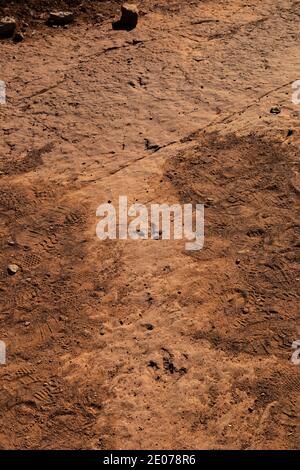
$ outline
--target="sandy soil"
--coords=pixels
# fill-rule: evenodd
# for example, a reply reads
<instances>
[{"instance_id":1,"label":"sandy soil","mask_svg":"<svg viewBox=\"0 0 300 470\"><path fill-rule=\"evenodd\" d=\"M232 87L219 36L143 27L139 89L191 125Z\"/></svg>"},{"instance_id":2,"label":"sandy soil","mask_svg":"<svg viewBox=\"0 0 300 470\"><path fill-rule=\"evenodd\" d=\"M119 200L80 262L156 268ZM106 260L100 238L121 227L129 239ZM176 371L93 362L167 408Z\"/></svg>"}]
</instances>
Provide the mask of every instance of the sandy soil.
<instances>
[{"instance_id":1,"label":"sandy soil","mask_svg":"<svg viewBox=\"0 0 300 470\"><path fill-rule=\"evenodd\" d=\"M299 449L300 401L300 367L291 363L292 342L300 338L299 311L299 130L300 105L293 104L291 83L300 78L299 35L300 2L288 0L154 1L140 1L143 12L137 28L130 32L112 31L111 20L119 12L118 2L103 2L95 7L104 16L96 23L86 10L70 28L44 28L40 9L34 11L23 42L0 41L0 79L7 83L7 105L0 105L0 197L1 211L0 234L0 339L7 343L7 365L0 365L0 447L6 449ZM128 195L129 202L205 202L205 249L192 253L184 250L184 241L99 241L96 236L96 207L107 200L117 203L119 195ZM7 274L9 262L21 266L15 277ZM281 114L269 113L273 106L280 107ZM18 11L20 23L25 11Z\"/></svg>"}]
</instances>

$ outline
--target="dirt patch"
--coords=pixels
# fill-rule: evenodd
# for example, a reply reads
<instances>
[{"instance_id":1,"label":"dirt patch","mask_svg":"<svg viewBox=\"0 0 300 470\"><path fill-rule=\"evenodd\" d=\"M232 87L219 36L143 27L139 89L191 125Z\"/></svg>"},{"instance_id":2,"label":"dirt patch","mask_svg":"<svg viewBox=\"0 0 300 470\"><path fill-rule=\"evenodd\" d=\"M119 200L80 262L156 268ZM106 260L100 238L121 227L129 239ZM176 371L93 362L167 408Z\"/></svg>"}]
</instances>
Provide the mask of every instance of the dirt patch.
<instances>
[{"instance_id":1,"label":"dirt patch","mask_svg":"<svg viewBox=\"0 0 300 470\"><path fill-rule=\"evenodd\" d=\"M236 355L242 352L257 356L275 354L287 358L290 353L290 347L299 317L297 300L299 272L299 241L300 227L294 217L299 210L299 193L293 182L297 161L298 149L283 146L265 141L252 135L242 138L231 136L221 138L214 134L203 138L195 148L172 159L166 175L177 190L181 201L205 204L206 223L205 250L192 255L200 261L220 262L220 266L215 274L221 281L215 293L219 298L219 305L209 329L193 334L194 339L208 339L214 346Z\"/></svg>"},{"instance_id":2,"label":"dirt patch","mask_svg":"<svg viewBox=\"0 0 300 470\"><path fill-rule=\"evenodd\" d=\"M94 315L108 292L110 283L121 267L119 256L114 247L107 244L91 254L87 249L89 238L86 229L88 208L73 206L63 201L63 192L44 183L28 190L23 184L12 188L1 186L1 217L7 229L0 232L1 331L6 330L5 340L9 352L10 364L0 371L2 389L0 418L2 429L6 426L7 430L2 446L9 440L17 439L17 448L27 448L29 435L31 448L71 448L88 448L95 446L93 428L102 408L102 401L108 396L101 372L96 377L88 377L79 385L76 378L71 383L65 378L76 370L76 359L84 349L86 355L94 349L101 349L104 343L99 315ZM20 270L14 278L9 277L6 267L11 258L18 264ZM62 370L59 364L62 356L68 358L66 369ZM49 149L37 150L38 163L42 153ZM35 152L27 157L34 159Z\"/></svg>"},{"instance_id":3,"label":"dirt patch","mask_svg":"<svg viewBox=\"0 0 300 470\"><path fill-rule=\"evenodd\" d=\"M44 163L42 159L43 155L49 153L53 150L54 146L51 142L43 146L42 148L29 150L23 155L21 155L16 159L10 156L4 156L1 162L0 171L1 169L1 174L5 175L25 173L33 170Z\"/></svg>"},{"instance_id":4,"label":"dirt patch","mask_svg":"<svg viewBox=\"0 0 300 470\"><path fill-rule=\"evenodd\" d=\"M268 142L253 135L241 138L231 135L222 138L215 133L201 138L195 147L169 159L166 176L175 188L182 203L205 203L206 232L205 237L205 250L190 255L208 267L203 281L215 306L214 312L204 329L191 333L191 340L201 345L209 342L212 348L241 361L248 356L258 364L259 358L276 357L287 364L291 353L291 344L299 327L299 240L300 228L295 217L299 210L299 190L295 187L294 177L300 150L272 142ZM287 426L293 448L300 446L295 434L299 416L299 373L277 365L263 373L263 378L242 382L238 379L233 388L246 392L255 399L248 412L263 408L266 412L259 426L263 435L270 440L278 438L282 426Z\"/></svg>"}]
</instances>

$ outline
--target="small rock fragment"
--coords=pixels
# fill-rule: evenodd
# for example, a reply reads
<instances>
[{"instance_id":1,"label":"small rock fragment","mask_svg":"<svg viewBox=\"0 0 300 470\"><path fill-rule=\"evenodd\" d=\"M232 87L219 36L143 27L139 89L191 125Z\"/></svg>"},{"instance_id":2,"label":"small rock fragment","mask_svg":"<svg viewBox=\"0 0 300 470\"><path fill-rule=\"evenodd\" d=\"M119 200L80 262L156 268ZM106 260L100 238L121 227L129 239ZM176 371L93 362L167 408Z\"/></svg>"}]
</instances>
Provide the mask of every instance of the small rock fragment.
<instances>
[{"instance_id":1,"label":"small rock fragment","mask_svg":"<svg viewBox=\"0 0 300 470\"><path fill-rule=\"evenodd\" d=\"M52 11L54 12L50 12L47 22L48 25L53 26L53 25L58 26L63 26L71 23L74 19L74 13L72 12L56 11Z\"/></svg>"},{"instance_id":2,"label":"small rock fragment","mask_svg":"<svg viewBox=\"0 0 300 470\"><path fill-rule=\"evenodd\" d=\"M104 16L100 14L97 14L94 19L95 22L98 23L102 23L104 20Z\"/></svg>"},{"instance_id":3,"label":"small rock fragment","mask_svg":"<svg viewBox=\"0 0 300 470\"><path fill-rule=\"evenodd\" d=\"M151 141L150 140L145 138L144 141L145 145L145 149L149 151L156 152L162 148L157 144Z\"/></svg>"},{"instance_id":4,"label":"small rock fragment","mask_svg":"<svg viewBox=\"0 0 300 470\"><path fill-rule=\"evenodd\" d=\"M13 38L13 41L16 43L22 42L24 39L24 35L20 32L16 32Z\"/></svg>"},{"instance_id":5,"label":"small rock fragment","mask_svg":"<svg viewBox=\"0 0 300 470\"><path fill-rule=\"evenodd\" d=\"M273 107L270 109L270 113L273 114L279 114L281 113L281 109L278 107Z\"/></svg>"},{"instance_id":6,"label":"small rock fragment","mask_svg":"<svg viewBox=\"0 0 300 470\"><path fill-rule=\"evenodd\" d=\"M7 268L8 272L10 275L14 275L18 272L19 268L19 266L15 264L9 264Z\"/></svg>"},{"instance_id":7,"label":"small rock fragment","mask_svg":"<svg viewBox=\"0 0 300 470\"><path fill-rule=\"evenodd\" d=\"M121 19L113 23L113 29L116 30L122 30L131 31L137 26L139 14L138 8L135 4L125 3L121 6Z\"/></svg>"},{"instance_id":8,"label":"small rock fragment","mask_svg":"<svg viewBox=\"0 0 300 470\"><path fill-rule=\"evenodd\" d=\"M0 38L7 38L12 37L15 31L16 27L16 20L12 17L4 17L0 19Z\"/></svg>"}]
</instances>

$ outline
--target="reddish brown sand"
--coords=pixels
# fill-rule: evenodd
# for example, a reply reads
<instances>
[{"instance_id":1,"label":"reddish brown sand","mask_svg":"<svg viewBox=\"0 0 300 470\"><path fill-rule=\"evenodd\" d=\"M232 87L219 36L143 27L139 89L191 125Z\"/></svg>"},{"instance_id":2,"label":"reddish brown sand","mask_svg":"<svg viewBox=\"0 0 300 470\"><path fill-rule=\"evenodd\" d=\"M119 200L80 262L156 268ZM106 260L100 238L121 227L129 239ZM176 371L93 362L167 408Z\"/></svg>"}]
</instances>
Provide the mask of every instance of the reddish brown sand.
<instances>
[{"instance_id":1,"label":"reddish brown sand","mask_svg":"<svg viewBox=\"0 0 300 470\"><path fill-rule=\"evenodd\" d=\"M76 22L67 29L43 27L47 7L63 2L30 1L32 12L0 3L0 13L16 13L21 25L25 19L25 40L17 45L7 40L0 42L0 77L7 85L7 105L0 105L0 246L0 339L7 343L7 365L0 365L0 448L8 449L299 449L300 399L300 367L291 363L292 342L300 338L299 315L299 131L300 106L292 103L292 82L300 78L299 35L300 2L291 0L143 1L138 27L131 32L113 31L110 22L118 15L120 2L87 2L87 9L79 10ZM109 200L116 204L120 194L140 203L205 202L205 245L202 251L191 253L184 250L184 241L101 241L96 238L96 207ZM8 263L16 263L20 268L14 277L7 274ZM280 114L269 113L274 105L282 109Z\"/></svg>"}]
</instances>

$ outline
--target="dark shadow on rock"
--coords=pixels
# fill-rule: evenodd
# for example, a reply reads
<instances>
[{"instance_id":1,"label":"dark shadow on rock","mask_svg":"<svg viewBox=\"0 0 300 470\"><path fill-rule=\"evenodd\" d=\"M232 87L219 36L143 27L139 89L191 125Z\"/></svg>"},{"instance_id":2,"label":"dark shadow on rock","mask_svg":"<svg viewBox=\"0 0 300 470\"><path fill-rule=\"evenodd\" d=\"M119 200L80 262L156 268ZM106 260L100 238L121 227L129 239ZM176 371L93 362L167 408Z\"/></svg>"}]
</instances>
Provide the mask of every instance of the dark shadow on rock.
<instances>
[{"instance_id":1,"label":"dark shadow on rock","mask_svg":"<svg viewBox=\"0 0 300 470\"><path fill-rule=\"evenodd\" d=\"M115 30L123 30L130 31L134 29L137 25L138 21L138 10L135 4L125 4L121 6L121 16L120 20L113 22L112 27Z\"/></svg>"},{"instance_id":2,"label":"dark shadow on rock","mask_svg":"<svg viewBox=\"0 0 300 470\"><path fill-rule=\"evenodd\" d=\"M137 23L136 21L136 24L131 24L125 23L121 20L117 20L119 21L113 22L112 26L113 30L121 30L130 31L134 29L136 27Z\"/></svg>"}]
</instances>

